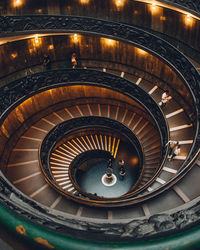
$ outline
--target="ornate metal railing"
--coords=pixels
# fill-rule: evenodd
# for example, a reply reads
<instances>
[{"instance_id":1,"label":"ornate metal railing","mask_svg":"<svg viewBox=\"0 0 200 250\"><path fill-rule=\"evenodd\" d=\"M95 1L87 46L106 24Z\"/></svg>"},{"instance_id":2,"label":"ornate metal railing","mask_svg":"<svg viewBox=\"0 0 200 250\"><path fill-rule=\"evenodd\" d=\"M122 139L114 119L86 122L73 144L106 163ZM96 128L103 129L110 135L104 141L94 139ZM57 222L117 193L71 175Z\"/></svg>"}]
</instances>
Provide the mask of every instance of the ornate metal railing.
<instances>
[{"instance_id":1,"label":"ornate metal railing","mask_svg":"<svg viewBox=\"0 0 200 250\"><path fill-rule=\"evenodd\" d=\"M94 239L99 239L99 231L103 238L109 235L109 240L128 240L144 238L151 238L155 236L163 235L185 229L200 222L198 213L199 209L199 200L197 200L195 205L191 205L176 212L171 212L171 214L154 215L147 219L135 220L123 223L123 229L120 223L111 224L105 223L100 224L92 222L76 220L75 224L74 219L70 219L60 214L59 217L50 210L22 195L18 190L8 183L4 176L0 172L0 200L4 207L8 208L25 219L34 221L37 224L49 230L56 230L59 234L74 236L74 229L79 237ZM192 150L190 155L186 161L184 166L189 166L193 163L192 161L199 151L200 139L199 131L200 105L199 99L200 89L200 83L199 74L186 58L171 46L162 40L147 33L144 34L141 30L121 24L114 24L106 21L71 17L54 17L50 16L45 18L35 17L1 17L0 27L2 35L9 34L13 32L33 32L41 30L41 32L47 31L72 30L81 32L81 28L84 26L83 32L89 32L97 34L103 34L107 36L115 36L122 40L126 40L150 51L154 51L156 55L160 54L164 61L170 65L180 75L187 86L190 92L194 102L194 112L197 119L197 124L196 136ZM20 90L14 89L14 84L1 89L0 104L1 114L2 120L6 114L5 110L19 99L23 100L24 97L33 94L34 91L42 91L42 89L46 89L50 87L49 80L52 85L56 86L56 82L52 81L51 74L46 73L37 75L22 79L15 82L18 86L22 83ZM67 73L66 77L59 77L59 73L55 76L63 83L63 79L69 80ZM119 84L123 84L124 79L120 79ZM85 230L90 228L90 234ZM78 21L82 21L82 23L77 24ZM141 228L146 228L146 230L141 230ZM81 79L85 81L87 78ZM22 93L18 93L21 89ZM77 76L77 69L75 71Z\"/></svg>"},{"instance_id":2,"label":"ornate metal railing","mask_svg":"<svg viewBox=\"0 0 200 250\"><path fill-rule=\"evenodd\" d=\"M0 97L0 106L1 124L7 115L7 109L12 109L24 100L33 95L39 92L49 89L65 85L76 85L77 83L82 84L94 85L98 86L105 87L115 90L124 94L135 100L143 106L154 120L158 128L159 128L163 147L168 141L168 131L166 125L165 119L160 109L155 102L145 91L135 84L123 78L110 74L98 71L93 70L77 69L64 69L62 70L57 70L45 72L41 72L15 81L6 86L1 88ZM163 158L166 152L164 148L162 158Z\"/></svg>"},{"instance_id":3,"label":"ornate metal railing","mask_svg":"<svg viewBox=\"0 0 200 250\"><path fill-rule=\"evenodd\" d=\"M40 15L36 16L0 16L0 30L1 36L14 34L42 32L44 33L49 31L54 32L74 32L96 34L110 37L130 43L149 51L165 62L167 64L178 74L189 91L193 104L194 117L196 118L194 122L197 128L196 131L196 143L193 144L194 151L198 150L200 143L199 128L200 106L199 100L200 86L200 77L197 71L187 58L176 49L168 43L161 39L136 27L126 25L92 18L67 16L57 16ZM187 158L186 165L187 165L192 158ZM8 91L8 95L11 96L12 92ZM122 83L118 82L119 86ZM6 86L4 90L6 92Z\"/></svg>"},{"instance_id":4,"label":"ornate metal railing","mask_svg":"<svg viewBox=\"0 0 200 250\"><path fill-rule=\"evenodd\" d=\"M103 240L108 239L111 241L129 241L143 239L152 239L152 237L157 237L167 235L170 233L174 233L185 230L200 223L199 213L200 207L200 203L199 199L193 204L187 208L183 208L177 211L173 211L170 213L156 214L147 218L143 218L139 220L131 220L128 222L124 221L122 226L122 221L113 223L114 224L103 221L96 223L93 219L92 221L88 220L81 221L76 217L66 217L63 213L58 215L58 211L56 214L52 211L27 198L20 193L3 178L0 172L0 201L6 209L10 210L24 219L30 221L46 230L53 231L59 234L74 237L75 235L79 238L94 240Z\"/></svg>"},{"instance_id":5,"label":"ornate metal railing","mask_svg":"<svg viewBox=\"0 0 200 250\"><path fill-rule=\"evenodd\" d=\"M0 97L2 119L7 115L7 112L2 112L9 108L13 108L16 106L28 97L42 91L52 88L58 87L64 85L82 84L95 85L110 88L117 91L121 92L126 95L136 100L144 107L155 120L155 122L160 131L161 141L163 148L161 159L165 158L167 149L164 146L168 140L168 132L165 120L160 109L150 96L143 90L138 86L122 78L106 73L92 70L76 69L67 69L65 70L60 70L38 73L27 78L23 78L18 80L3 88L1 92ZM140 202L156 195L164 191L170 186L173 180L173 184L179 180L190 168L194 159L199 151L199 147L195 149L193 146L193 149L190 153L182 168L183 170L178 173L174 178L164 185L159 189L151 193L152 194L145 195L139 199L134 199L128 195L124 201L124 204L131 204L136 202ZM198 137L196 137L197 141L194 139L194 144L198 144ZM121 201L117 202L120 204ZM112 201L110 205L112 206ZM106 205L108 206L108 202Z\"/></svg>"},{"instance_id":6,"label":"ornate metal railing","mask_svg":"<svg viewBox=\"0 0 200 250\"><path fill-rule=\"evenodd\" d=\"M185 57L176 49L168 43L160 38L157 37L136 27L98 19L85 17L65 16L33 15L35 16L0 16L0 36L6 36L19 34L42 33L74 32L100 35L123 41L137 46L150 52L162 60L172 68L178 74L193 97L194 105L199 92L200 84L199 74L186 57ZM191 103L189 99L187 103Z\"/></svg>"},{"instance_id":7,"label":"ornate metal railing","mask_svg":"<svg viewBox=\"0 0 200 250\"><path fill-rule=\"evenodd\" d=\"M86 117L74 118L69 121L61 123L54 127L47 135L44 139L41 145L40 152L40 159L41 163L40 165L43 172L46 178L51 185L64 195L69 196L76 200L80 200L82 198L77 198L75 194L75 196L62 190L61 189L56 182L50 170L49 157L56 144L63 138L72 133L80 129L87 128L87 129L94 128L110 129L113 133L114 131L124 137L131 143L136 150L139 157L139 165L142 170L143 164L143 152L140 143L137 138L132 131L122 124L114 120L102 117L97 117L94 116L90 117ZM88 198L93 199L94 197L80 189L80 187L73 182L76 189L79 193ZM89 203L92 201L84 199L84 202L87 203L87 200ZM98 200L104 200L103 198L101 199ZM154 170L157 172L157 169Z\"/></svg>"},{"instance_id":8,"label":"ornate metal railing","mask_svg":"<svg viewBox=\"0 0 200 250\"><path fill-rule=\"evenodd\" d=\"M161 114L160 110L151 97L144 91L141 88L122 78L102 72L91 70L85 70L79 69L73 70L68 69L64 70L60 70L44 72L33 75L17 80L2 88L0 94L0 106L1 122L7 114L6 110L9 108L14 107L18 104L18 100L22 101L22 100L35 93L51 88L60 86L66 82L71 83L69 84L80 82L84 83L85 82L92 84L96 84L103 87L108 87L123 93L127 95L141 103L141 105L145 107L154 119L157 125L160 130L163 146L167 143L168 139L168 133L165 124L165 120ZM197 134L194 141L193 147L189 156L183 165L183 169L189 164L198 151L200 138L199 134ZM163 149L162 160L166 153L166 149ZM196 133L199 131L198 122L197 125L197 129ZM194 94L197 94L196 90ZM198 105L195 106L197 109ZM199 103L196 101L197 105Z\"/></svg>"},{"instance_id":9,"label":"ornate metal railing","mask_svg":"<svg viewBox=\"0 0 200 250\"><path fill-rule=\"evenodd\" d=\"M156 2L158 2L166 4L173 7L173 6L184 10L189 11L197 15L197 16L200 15L200 5L199 0L160 0ZM13 12L14 15L17 11L18 12L21 14L36 13L37 10L38 12L38 8L43 14L43 12L42 8L48 8L48 4L44 5L44 4L37 3L34 7L33 2L32 4L30 3L31 8L26 6L25 9L21 8L22 9L15 8L11 9L10 6L10 2L8 1L4 1L2 4L1 14L8 14L6 8L7 7L8 7L10 16ZM153 0L151 1L138 0L138 2L145 2L149 3L153 2ZM62 0L58 0L57 3L57 5L55 4L59 9L59 2L62 2ZM136 0L129 0L130 2L134 2ZM48 12L47 10L44 12ZM109 4L109 3L110 2L106 3Z\"/></svg>"},{"instance_id":10,"label":"ornate metal railing","mask_svg":"<svg viewBox=\"0 0 200 250\"><path fill-rule=\"evenodd\" d=\"M28 77L17 80L11 83L2 89L0 95L0 99L1 107L0 105L1 123L7 115L7 114L24 100L33 95L39 92L49 89L66 85L70 85L83 84L100 86L112 89L122 93L126 95L135 100L142 105L155 122L160 133L162 151L161 152L161 161L160 169L164 164L163 160L166 159L167 151L165 145L168 141L169 137L169 134L165 119L160 109L154 101L145 91L135 84L123 78L110 74L98 71L93 70L75 69L58 70L38 73ZM150 185L150 182L147 184Z\"/></svg>"},{"instance_id":11,"label":"ornate metal railing","mask_svg":"<svg viewBox=\"0 0 200 250\"><path fill-rule=\"evenodd\" d=\"M182 7L183 7L187 10L189 11L190 9L195 14L200 15L200 1L198 0L159 0L159 2L161 2L166 3L170 5L171 4L181 8Z\"/></svg>"},{"instance_id":12,"label":"ornate metal railing","mask_svg":"<svg viewBox=\"0 0 200 250\"><path fill-rule=\"evenodd\" d=\"M141 98L152 109L153 100L149 97L148 102L144 96L139 94L139 87L123 79L106 73L87 70L59 70L57 71L45 72L34 75L27 78L20 79L1 89L1 112L2 118L6 116L6 110L11 106L12 108L24 99L31 95L43 90L63 85L71 81L78 83L87 81L88 83L93 84L94 80L97 85L103 82L102 86L107 87L109 86L119 91L122 90L129 95L132 93ZM81 230L82 237L98 237L96 232L102 229L102 223L101 225L94 223L90 232L90 236L86 233L82 233L82 230L85 230L85 222L90 227L90 222L76 221L76 225L71 229L71 224L73 220L65 217L63 215L58 218L50 211L38 204L38 203L31 200L22 195L18 190L8 183L4 176L1 174L0 183L0 200L4 207L9 208L13 211L21 216L21 217L34 220L38 224L42 226L44 225L46 229L54 230L56 226L58 233L67 233L69 235L73 236L74 234L73 230L77 229L80 233ZM184 221L181 214L192 214L192 222L186 222L186 227L198 222L199 220L197 216L195 216L199 204L192 207L170 215L165 214L163 215L153 215L149 220L145 219L140 221L127 224L125 223L123 227L124 228L123 232L132 231L124 238L129 239L133 238L151 237L154 235L164 234L170 231L175 231L180 229L181 227L175 218L179 218L179 220ZM114 224L116 225L109 224L105 226L105 231L102 231L102 235L114 230L114 232L110 239L117 240L119 236L123 238L123 233L121 233L121 224ZM151 233L133 233L134 229L139 229L141 225L151 225L152 229ZM169 226L160 228L157 232L156 220L163 221L169 221ZM155 114L158 118L161 111L157 106ZM57 84L58 81L61 84Z\"/></svg>"}]
</instances>

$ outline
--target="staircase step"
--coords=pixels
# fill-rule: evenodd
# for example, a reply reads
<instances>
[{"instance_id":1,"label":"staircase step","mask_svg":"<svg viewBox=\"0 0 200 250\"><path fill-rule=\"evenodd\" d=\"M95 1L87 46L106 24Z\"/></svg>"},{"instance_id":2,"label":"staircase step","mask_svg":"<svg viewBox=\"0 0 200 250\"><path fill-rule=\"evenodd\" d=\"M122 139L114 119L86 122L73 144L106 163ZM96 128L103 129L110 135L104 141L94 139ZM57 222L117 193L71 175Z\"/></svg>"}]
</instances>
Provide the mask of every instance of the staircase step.
<instances>
[{"instance_id":1,"label":"staircase step","mask_svg":"<svg viewBox=\"0 0 200 250\"><path fill-rule=\"evenodd\" d=\"M145 155L144 160L145 158L145 162L153 160L156 160L158 163L160 160L160 153L156 153L148 156Z\"/></svg>"},{"instance_id":2,"label":"staircase step","mask_svg":"<svg viewBox=\"0 0 200 250\"><path fill-rule=\"evenodd\" d=\"M146 152L144 153L145 157L153 156L154 155L158 155L158 158L161 154L161 152L160 148L156 148L154 149L150 150L152 151Z\"/></svg>"},{"instance_id":3,"label":"staircase step","mask_svg":"<svg viewBox=\"0 0 200 250\"><path fill-rule=\"evenodd\" d=\"M155 149L159 148L161 152L161 146L159 142L156 143L154 143L150 145L147 147L143 147L143 149L147 154L150 150L151 151Z\"/></svg>"}]
</instances>

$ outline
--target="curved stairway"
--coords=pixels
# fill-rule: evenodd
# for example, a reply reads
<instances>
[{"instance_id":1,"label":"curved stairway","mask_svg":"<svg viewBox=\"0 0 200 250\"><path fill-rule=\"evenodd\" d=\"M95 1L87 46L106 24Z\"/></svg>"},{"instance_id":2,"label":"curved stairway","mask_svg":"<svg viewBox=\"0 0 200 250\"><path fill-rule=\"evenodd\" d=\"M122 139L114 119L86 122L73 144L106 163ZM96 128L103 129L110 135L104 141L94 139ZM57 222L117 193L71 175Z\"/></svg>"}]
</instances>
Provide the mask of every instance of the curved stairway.
<instances>
[{"instance_id":1,"label":"curved stairway","mask_svg":"<svg viewBox=\"0 0 200 250\"><path fill-rule=\"evenodd\" d=\"M56 125L64 121L79 117L91 115L96 115L102 117L113 118L130 128L137 136L142 145L144 144L143 153L145 157L145 162L143 167L144 171L143 177L141 181L145 183L152 178L152 173L157 169L160 157L160 143L159 134L151 123L144 118L129 109L123 109L122 107L109 104L106 105L104 100L104 104L88 103L63 108L52 113L42 118L31 126L19 139L10 156L6 170L6 176L21 190L30 197L46 205L45 200L39 198L47 195L48 197L49 193L45 194L44 192L49 192L50 187L44 182L44 178L41 174L38 155L40 144L48 132ZM50 167L54 168L63 167L63 163L69 164L75 155L72 150L78 153L84 151L83 143L87 142L84 147L89 146L95 149L100 145L101 138L95 136L91 138L82 138L83 142L73 140L62 146L58 147L51 157L50 165L58 165ZM59 171L59 175L53 176L60 178L63 171L59 170L53 170L52 173L55 174ZM113 156L116 157L119 140L116 140L116 148ZM113 150L113 145L106 145L103 146L108 148L108 150ZM76 192L69 183L69 192ZM154 138L154 142L153 147L151 138L153 134ZM34 185L30 185L30 181L34 181ZM107 144L109 144L109 138L106 138ZM110 137L112 144L114 140ZM66 160L66 149L68 154Z\"/></svg>"},{"instance_id":2,"label":"curved stairway","mask_svg":"<svg viewBox=\"0 0 200 250\"><path fill-rule=\"evenodd\" d=\"M101 210L97 208L90 208L86 206L77 204L57 194L44 180L39 168L38 155L38 149L41 142L47 133L57 124L66 120L76 117L92 115L103 116L115 119L129 127L138 136L145 151L145 172L143 183L148 181L152 171L155 167L155 161L159 159L159 151L160 143L158 137L151 133L152 127L146 120L126 109L121 111L121 107L114 107L110 104L106 105L89 103L84 105L77 105L56 111L42 118L34 124L22 135L17 144L13 149L6 171L6 175L13 183L18 188L24 192L31 198L51 208L75 215L90 217L105 219L125 219L131 216L136 217L146 216L173 208L188 202L191 199L181 189L178 184L157 198L140 205L139 207L126 207L127 213L120 214L120 209L116 208ZM181 155L177 157L171 162L167 162L159 175L154 182L145 192L150 192L166 183L170 178L176 174L189 151L193 140L192 126L187 124L188 122L182 108L178 106L173 97L163 111L169 123L170 131L170 138L174 140L179 140L181 145ZM159 103L161 91L153 85L148 91L155 99ZM145 85L140 77L135 84L140 84L145 90ZM190 172L194 171L198 175L198 167L193 167ZM165 201L162 206L158 206L161 197ZM171 202L166 202L171 198ZM188 175L184 178L189 178Z\"/></svg>"},{"instance_id":3,"label":"curved stairway","mask_svg":"<svg viewBox=\"0 0 200 250\"><path fill-rule=\"evenodd\" d=\"M0 205L1 221L6 220L5 226L17 231L17 236L22 235L48 248L61 247L67 242L67 248L78 249L84 248L91 249L125 248L130 249L177 249L180 245L187 249L199 249L199 228L197 236L196 228L199 224L199 214L200 192L199 186L200 172L200 161L193 162L190 152L194 149L199 152L199 119L199 113L193 120L188 108L194 100L194 109L199 109L199 81L198 74L183 54L190 55L199 61L198 41L199 35L199 1L180 0L172 1L121 1L106 0L102 1L47 1L43 2L9 1L5 0L0 3L1 21L1 39L0 44L8 42L2 50L2 68L8 75L1 79L2 86L27 74L30 85L35 83L31 80L32 68L37 71L42 71L37 57L47 51L55 62L55 68L61 68L60 60L66 60L65 56L58 55L62 47L58 37L51 36L48 43L46 37L41 41L36 34L28 46L18 51L19 46L11 41L25 39L31 34L38 33L45 36L50 33L71 37L75 40L63 45L64 51L68 51L68 46L85 57L81 68L89 68L114 74L127 79L143 88L159 105L164 88L169 88L172 98L162 110L168 124L170 140L180 141L181 153L171 161L166 160L163 166L159 170L161 154L166 149L153 121L130 107L110 102L73 102L63 107L52 106L46 113L41 109L38 113L38 117L23 122L23 112L16 115L25 131L19 137L17 143L13 143L9 155L7 164L0 174ZM124 207L114 199L116 206L111 202L101 208L97 206L87 206L64 197L49 185L40 168L40 146L45 137L57 124L84 116L95 116L117 120L136 134L144 153L143 175L135 193L123 195ZM68 176L55 176L61 174L63 166L71 163L77 154L91 148L105 149L107 140L113 142L109 150L115 156L119 152L115 149L117 138L103 140L104 134L94 134L70 139L64 146L60 144L50 158L52 173L62 187L72 194L79 195L69 181ZM139 64L128 56L129 51L119 44L119 52L116 57L109 48L107 53L103 44L98 45L86 39L85 46L81 40L75 41L79 34L89 36L101 36L144 49L155 55L183 80L183 91L179 91L173 78L159 68L161 79L163 75L166 81L162 83L163 89L148 79L158 79L154 65L154 58L150 64L139 65L137 73L133 73ZM190 95L185 107L174 97L181 93ZM8 104L13 98L13 91L6 86L3 90L7 95ZM2 138L1 152L9 135L3 127L5 133L0 131ZM102 63L94 60L99 51L103 52ZM94 53L94 58L86 53L89 46ZM156 34L157 38L153 38L152 34ZM18 62L23 64L17 68ZM20 68L20 72L12 72ZM177 89L179 94L172 92ZM199 64L194 66L199 70ZM2 108L6 104L1 102ZM6 181L3 174L9 179ZM168 46L164 40L169 41ZM193 93L189 93L191 88Z\"/></svg>"}]
</instances>

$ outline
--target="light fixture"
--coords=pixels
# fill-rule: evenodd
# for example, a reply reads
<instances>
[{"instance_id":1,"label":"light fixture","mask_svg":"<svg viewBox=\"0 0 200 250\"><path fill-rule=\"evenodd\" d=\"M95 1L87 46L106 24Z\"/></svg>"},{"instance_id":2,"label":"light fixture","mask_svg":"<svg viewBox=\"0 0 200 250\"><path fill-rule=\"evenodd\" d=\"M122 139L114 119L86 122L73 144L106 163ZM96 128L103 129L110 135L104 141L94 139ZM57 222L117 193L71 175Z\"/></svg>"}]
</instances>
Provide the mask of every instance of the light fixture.
<instances>
[{"instance_id":1,"label":"light fixture","mask_svg":"<svg viewBox=\"0 0 200 250\"><path fill-rule=\"evenodd\" d=\"M14 8L22 6L23 2L22 0L13 0L13 4L12 4Z\"/></svg>"},{"instance_id":2,"label":"light fixture","mask_svg":"<svg viewBox=\"0 0 200 250\"><path fill-rule=\"evenodd\" d=\"M114 40L110 39L106 39L107 44L109 45L113 45L114 44Z\"/></svg>"},{"instance_id":3,"label":"light fixture","mask_svg":"<svg viewBox=\"0 0 200 250\"><path fill-rule=\"evenodd\" d=\"M110 46L114 46L116 42L115 40L106 38L101 38L102 42L107 45Z\"/></svg>"},{"instance_id":4,"label":"light fixture","mask_svg":"<svg viewBox=\"0 0 200 250\"><path fill-rule=\"evenodd\" d=\"M15 52L11 54L11 56L14 60L18 55L18 54L19 53Z\"/></svg>"},{"instance_id":5,"label":"light fixture","mask_svg":"<svg viewBox=\"0 0 200 250\"><path fill-rule=\"evenodd\" d=\"M89 0L80 0L80 3L83 4L87 4L91 1Z\"/></svg>"},{"instance_id":6,"label":"light fixture","mask_svg":"<svg viewBox=\"0 0 200 250\"><path fill-rule=\"evenodd\" d=\"M142 55L146 55L148 53L144 50L139 48L137 48L138 53Z\"/></svg>"},{"instance_id":7,"label":"light fixture","mask_svg":"<svg viewBox=\"0 0 200 250\"><path fill-rule=\"evenodd\" d=\"M156 8L156 4L154 3L152 3L152 10L155 10Z\"/></svg>"},{"instance_id":8,"label":"light fixture","mask_svg":"<svg viewBox=\"0 0 200 250\"><path fill-rule=\"evenodd\" d=\"M158 7L154 1L150 6L151 10L152 14L153 13L157 12L158 8Z\"/></svg>"},{"instance_id":9,"label":"light fixture","mask_svg":"<svg viewBox=\"0 0 200 250\"><path fill-rule=\"evenodd\" d=\"M35 49L41 45L41 38L37 35L39 34L35 34L34 36L33 34L33 39L30 40L31 44L31 47L30 48L34 50L37 50Z\"/></svg>"},{"instance_id":10,"label":"light fixture","mask_svg":"<svg viewBox=\"0 0 200 250\"><path fill-rule=\"evenodd\" d=\"M186 19L188 20L186 21L191 21L191 17L188 13Z\"/></svg>"},{"instance_id":11,"label":"light fixture","mask_svg":"<svg viewBox=\"0 0 200 250\"><path fill-rule=\"evenodd\" d=\"M164 16L160 16L160 20L163 21L167 20L166 19L166 17Z\"/></svg>"},{"instance_id":12,"label":"light fixture","mask_svg":"<svg viewBox=\"0 0 200 250\"><path fill-rule=\"evenodd\" d=\"M39 44L39 40L38 35L35 35L35 44Z\"/></svg>"},{"instance_id":13,"label":"light fixture","mask_svg":"<svg viewBox=\"0 0 200 250\"><path fill-rule=\"evenodd\" d=\"M53 50L54 48L54 46L52 44L48 46L49 51L50 50Z\"/></svg>"},{"instance_id":14,"label":"light fixture","mask_svg":"<svg viewBox=\"0 0 200 250\"><path fill-rule=\"evenodd\" d=\"M38 13L42 13L44 11L42 9L38 9L37 12Z\"/></svg>"},{"instance_id":15,"label":"light fixture","mask_svg":"<svg viewBox=\"0 0 200 250\"><path fill-rule=\"evenodd\" d=\"M117 8L123 7L124 4L124 0L114 0L115 2L115 6L116 4Z\"/></svg>"},{"instance_id":16,"label":"light fixture","mask_svg":"<svg viewBox=\"0 0 200 250\"><path fill-rule=\"evenodd\" d=\"M74 34L73 36L73 40L76 44L77 43L79 39L78 38L78 34Z\"/></svg>"},{"instance_id":17,"label":"light fixture","mask_svg":"<svg viewBox=\"0 0 200 250\"><path fill-rule=\"evenodd\" d=\"M192 25L193 21L193 19L190 14L187 14L185 17L185 23L188 25Z\"/></svg>"}]
</instances>

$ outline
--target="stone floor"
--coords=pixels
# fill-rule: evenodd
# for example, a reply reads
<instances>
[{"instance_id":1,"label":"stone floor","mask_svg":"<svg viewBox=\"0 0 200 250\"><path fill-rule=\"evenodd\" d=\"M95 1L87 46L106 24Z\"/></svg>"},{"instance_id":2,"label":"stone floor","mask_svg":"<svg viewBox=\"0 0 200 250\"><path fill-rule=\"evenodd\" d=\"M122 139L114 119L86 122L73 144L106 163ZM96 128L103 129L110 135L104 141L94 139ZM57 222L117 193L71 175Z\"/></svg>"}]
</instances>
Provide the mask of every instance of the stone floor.
<instances>
[{"instance_id":1,"label":"stone floor","mask_svg":"<svg viewBox=\"0 0 200 250\"><path fill-rule=\"evenodd\" d=\"M126 168L126 175L125 175L123 180L120 179L119 171L119 167L117 163L115 162L114 161L113 168L113 172L117 179L116 183L112 186L108 186L104 185L102 181L102 177L105 173L107 168L107 161L105 160L101 160L103 161L97 163L90 167L88 171L83 172L79 175L78 182L80 186L85 192L95 194L95 192L98 196L109 197L117 197L127 193L137 180L136 174L134 177L133 171L132 173L130 169L131 168Z\"/></svg>"}]
</instances>

